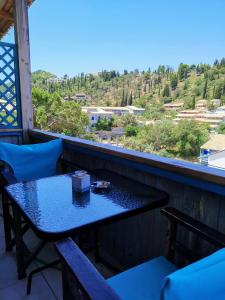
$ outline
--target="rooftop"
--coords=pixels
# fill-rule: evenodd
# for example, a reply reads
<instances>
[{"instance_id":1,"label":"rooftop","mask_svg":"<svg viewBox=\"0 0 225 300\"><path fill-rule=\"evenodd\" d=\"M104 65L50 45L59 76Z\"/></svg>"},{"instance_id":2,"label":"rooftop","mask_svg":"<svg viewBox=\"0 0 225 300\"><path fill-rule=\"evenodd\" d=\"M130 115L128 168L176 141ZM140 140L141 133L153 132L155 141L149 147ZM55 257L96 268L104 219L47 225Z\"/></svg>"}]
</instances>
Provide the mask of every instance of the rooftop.
<instances>
[{"instance_id":1,"label":"rooftop","mask_svg":"<svg viewBox=\"0 0 225 300\"><path fill-rule=\"evenodd\" d=\"M210 149L216 151L221 151L225 149L225 134L213 134L212 136L211 134L210 140L206 142L206 143L201 146L201 149Z\"/></svg>"},{"instance_id":2,"label":"rooftop","mask_svg":"<svg viewBox=\"0 0 225 300\"><path fill-rule=\"evenodd\" d=\"M185 102L179 102L173 103L175 102L171 103L168 103L164 104L164 107L182 107L184 103Z\"/></svg>"}]
</instances>

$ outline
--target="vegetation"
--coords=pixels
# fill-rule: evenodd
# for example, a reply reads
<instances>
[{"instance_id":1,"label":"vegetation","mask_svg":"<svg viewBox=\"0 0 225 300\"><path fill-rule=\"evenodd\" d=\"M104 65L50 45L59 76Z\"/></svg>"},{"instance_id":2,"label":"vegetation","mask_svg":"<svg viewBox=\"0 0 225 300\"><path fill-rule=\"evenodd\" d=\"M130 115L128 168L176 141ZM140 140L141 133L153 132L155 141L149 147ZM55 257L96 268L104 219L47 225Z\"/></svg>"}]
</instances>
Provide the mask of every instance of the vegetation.
<instances>
[{"instance_id":1,"label":"vegetation","mask_svg":"<svg viewBox=\"0 0 225 300\"><path fill-rule=\"evenodd\" d=\"M110 131L112 129L113 123L114 122L113 118L110 120L109 120L105 117L103 118L99 119L101 118L99 118L95 126L96 131L97 130L101 130Z\"/></svg>"},{"instance_id":2,"label":"vegetation","mask_svg":"<svg viewBox=\"0 0 225 300\"><path fill-rule=\"evenodd\" d=\"M221 123L223 124L220 124L217 130L217 133L221 134L225 134L225 123Z\"/></svg>"},{"instance_id":3,"label":"vegetation","mask_svg":"<svg viewBox=\"0 0 225 300\"><path fill-rule=\"evenodd\" d=\"M176 125L172 121L168 120L165 120L160 122L142 127L141 126L137 132L130 130L127 135L130 138L123 138L123 143L125 147L131 148L139 151L143 151L153 153L157 153L163 156L172 157L178 157L188 159L194 159L199 156L199 152L200 146L208 140L209 136L209 128L205 125L198 123L195 121L186 120L182 121Z\"/></svg>"},{"instance_id":4,"label":"vegetation","mask_svg":"<svg viewBox=\"0 0 225 300\"><path fill-rule=\"evenodd\" d=\"M165 111L164 103L183 101L185 109L194 109L198 100L203 99L207 100L209 110L214 110L214 106L210 99L221 99L221 103L225 105L225 59L215 61L213 65L204 64L194 65L189 65L181 63L176 72L172 67L161 65L155 70L140 71L136 69L132 71L125 70L122 74L114 70L108 71L103 70L97 74L86 74L82 73L72 78L66 75L61 79L50 73L40 70L32 74L33 86L33 95L35 119L35 126L39 128L73 135L84 136L91 139L95 138L94 134L85 132L88 122L88 118L81 110L81 106L75 101L66 100L77 94L86 94L87 105L110 106L120 106L133 105L145 108L145 114L141 118L128 114L110 121L106 119L99 120L94 130L110 130L114 127L125 127L125 136L119 139L119 143L123 146L142 151L157 153L164 156L194 159L199 155L199 147L209 138L209 127L192 121L183 121L178 124L173 123L176 113ZM218 133L225 133L224 124L218 128Z\"/></svg>"},{"instance_id":5,"label":"vegetation","mask_svg":"<svg viewBox=\"0 0 225 300\"><path fill-rule=\"evenodd\" d=\"M51 94L38 88L33 88L32 97L33 95L34 117L34 125L38 128L55 132L60 132L68 135L79 136L85 133L85 129L88 124L88 116L81 111L81 107L77 104L73 102L69 102L63 101L59 95L55 93Z\"/></svg>"},{"instance_id":6,"label":"vegetation","mask_svg":"<svg viewBox=\"0 0 225 300\"><path fill-rule=\"evenodd\" d=\"M40 70L32 74L33 83L35 87L39 87L51 93L57 93L62 97L70 97L78 93L83 93L87 95L89 99L89 104L94 105L120 106L131 105L136 105L141 107L145 107L151 104L162 104L178 100L189 101L195 97L195 101L202 99L210 100L216 98L221 99L225 104L225 58L220 61L216 60L213 65L202 64L196 65L189 65L181 63L177 71L168 66L160 66L154 71L149 70L145 71L134 70L129 72L126 70L121 74L115 70L109 71L103 71L96 74L86 74L82 73L70 79L66 74L60 81L53 74Z\"/></svg>"}]
</instances>

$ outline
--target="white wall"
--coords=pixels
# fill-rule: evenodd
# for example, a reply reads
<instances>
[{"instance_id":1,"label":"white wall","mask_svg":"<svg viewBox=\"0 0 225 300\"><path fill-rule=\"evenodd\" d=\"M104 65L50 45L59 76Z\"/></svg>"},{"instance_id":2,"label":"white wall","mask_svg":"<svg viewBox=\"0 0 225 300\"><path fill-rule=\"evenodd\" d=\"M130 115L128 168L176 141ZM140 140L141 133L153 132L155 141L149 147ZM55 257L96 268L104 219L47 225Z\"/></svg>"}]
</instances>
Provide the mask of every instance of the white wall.
<instances>
[{"instance_id":1,"label":"white wall","mask_svg":"<svg viewBox=\"0 0 225 300\"><path fill-rule=\"evenodd\" d=\"M208 165L214 167L221 168L225 169L225 150L221 151L211 155L209 155L208 160Z\"/></svg>"}]
</instances>

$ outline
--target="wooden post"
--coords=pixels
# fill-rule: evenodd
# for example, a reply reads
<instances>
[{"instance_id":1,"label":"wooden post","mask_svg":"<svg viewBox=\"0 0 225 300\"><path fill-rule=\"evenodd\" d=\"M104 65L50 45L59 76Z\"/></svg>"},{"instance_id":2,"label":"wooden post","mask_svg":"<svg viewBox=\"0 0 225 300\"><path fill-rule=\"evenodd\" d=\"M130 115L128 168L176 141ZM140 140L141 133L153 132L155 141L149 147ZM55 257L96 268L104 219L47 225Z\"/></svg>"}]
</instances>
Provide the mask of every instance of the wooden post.
<instances>
[{"instance_id":1,"label":"wooden post","mask_svg":"<svg viewBox=\"0 0 225 300\"><path fill-rule=\"evenodd\" d=\"M26 0L13 0L14 8L15 37L15 42L17 46L18 52L19 73L20 81L21 105L22 120L23 132L23 138L25 143L29 141L28 130L33 128L33 120L32 97L31 77L30 56L29 32L28 15L28 8Z\"/></svg>"}]
</instances>

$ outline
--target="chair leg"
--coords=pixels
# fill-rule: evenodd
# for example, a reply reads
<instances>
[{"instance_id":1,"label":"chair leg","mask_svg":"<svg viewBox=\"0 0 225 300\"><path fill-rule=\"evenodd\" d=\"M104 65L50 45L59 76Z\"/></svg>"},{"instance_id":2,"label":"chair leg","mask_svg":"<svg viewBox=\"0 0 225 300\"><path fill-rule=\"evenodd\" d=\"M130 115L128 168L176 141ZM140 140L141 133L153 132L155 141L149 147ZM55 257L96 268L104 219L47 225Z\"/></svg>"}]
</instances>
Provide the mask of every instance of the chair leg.
<instances>
[{"instance_id":1,"label":"chair leg","mask_svg":"<svg viewBox=\"0 0 225 300\"><path fill-rule=\"evenodd\" d=\"M22 235L22 224L21 217L16 208L13 205L13 215L15 231L16 250L17 264L18 280L22 279L26 277L26 268L24 252L24 245Z\"/></svg>"},{"instance_id":2,"label":"chair leg","mask_svg":"<svg viewBox=\"0 0 225 300\"><path fill-rule=\"evenodd\" d=\"M7 197L6 193L3 189L2 197L2 201L3 215L4 228L5 236L5 241L6 251L10 251L13 249L10 247L12 240L12 235L10 221L10 210L9 201Z\"/></svg>"},{"instance_id":3,"label":"chair leg","mask_svg":"<svg viewBox=\"0 0 225 300\"><path fill-rule=\"evenodd\" d=\"M14 239L13 237L9 243L8 243L7 247L7 251L11 251L15 245L16 243L15 236ZM30 228L28 224L25 224L23 228L22 229L22 235L24 235L28 230ZM30 252L24 243L24 250L26 253L24 254L29 255ZM11 225L13 225L12 223Z\"/></svg>"},{"instance_id":4,"label":"chair leg","mask_svg":"<svg viewBox=\"0 0 225 300\"><path fill-rule=\"evenodd\" d=\"M94 247L95 261L96 263L99 262L100 257L99 254L99 232L97 228L95 231L95 240Z\"/></svg>"},{"instance_id":5,"label":"chair leg","mask_svg":"<svg viewBox=\"0 0 225 300\"><path fill-rule=\"evenodd\" d=\"M53 267L61 262L59 261L61 260L56 260L44 266L42 266L36 269L29 273L31 274L28 275L27 286L27 294L28 296L31 292L32 282L33 275L34 275L47 269Z\"/></svg>"}]
</instances>

